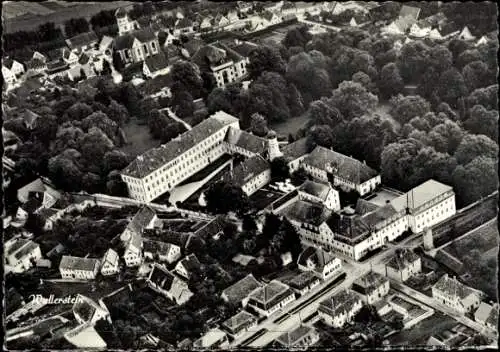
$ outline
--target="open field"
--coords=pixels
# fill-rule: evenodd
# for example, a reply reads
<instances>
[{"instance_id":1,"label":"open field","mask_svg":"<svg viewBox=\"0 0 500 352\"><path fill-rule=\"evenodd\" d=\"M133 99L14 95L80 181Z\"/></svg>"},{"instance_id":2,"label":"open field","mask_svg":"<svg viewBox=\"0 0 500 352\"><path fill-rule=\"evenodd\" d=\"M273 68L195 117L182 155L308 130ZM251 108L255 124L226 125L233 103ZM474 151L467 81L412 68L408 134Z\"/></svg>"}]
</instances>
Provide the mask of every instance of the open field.
<instances>
[{"instance_id":1,"label":"open field","mask_svg":"<svg viewBox=\"0 0 500 352\"><path fill-rule=\"evenodd\" d=\"M495 254L497 249L498 227L497 221L492 221L492 222L471 232L466 236L452 242L444 248L448 253L458 258L461 258L465 255L472 249L478 249L482 254L490 253L490 256Z\"/></svg>"},{"instance_id":2,"label":"open field","mask_svg":"<svg viewBox=\"0 0 500 352\"><path fill-rule=\"evenodd\" d=\"M454 319L439 312L435 312L432 316L424 320L408 330L403 330L393 335L388 338L391 346L395 346L409 345L414 346L421 345L425 345L429 337L440 332L451 328L457 324L457 323Z\"/></svg>"},{"instance_id":3,"label":"open field","mask_svg":"<svg viewBox=\"0 0 500 352\"><path fill-rule=\"evenodd\" d=\"M303 114L304 115L294 117L282 122L271 124L270 123L269 128L274 130L278 135L282 135L287 136L290 134L294 134L298 132L301 128L305 127L305 126L308 121L307 115Z\"/></svg>"},{"instance_id":4,"label":"open field","mask_svg":"<svg viewBox=\"0 0 500 352\"><path fill-rule=\"evenodd\" d=\"M120 7L132 5L132 2L128 1L74 3L70 6L63 2L52 2L48 5L34 2L21 1L23 2L11 2L2 4L3 16L3 28L5 33L10 33L23 30L27 31L34 30L39 26L48 22L53 22L57 25L61 25L66 21L72 18L84 17L88 19L102 10L112 10Z\"/></svg>"},{"instance_id":5,"label":"open field","mask_svg":"<svg viewBox=\"0 0 500 352\"><path fill-rule=\"evenodd\" d=\"M152 148L160 146L160 142L152 138L149 132L149 128L146 124L140 125L133 119L123 127L127 140L127 144L121 148L122 151L134 157L143 153Z\"/></svg>"}]
</instances>

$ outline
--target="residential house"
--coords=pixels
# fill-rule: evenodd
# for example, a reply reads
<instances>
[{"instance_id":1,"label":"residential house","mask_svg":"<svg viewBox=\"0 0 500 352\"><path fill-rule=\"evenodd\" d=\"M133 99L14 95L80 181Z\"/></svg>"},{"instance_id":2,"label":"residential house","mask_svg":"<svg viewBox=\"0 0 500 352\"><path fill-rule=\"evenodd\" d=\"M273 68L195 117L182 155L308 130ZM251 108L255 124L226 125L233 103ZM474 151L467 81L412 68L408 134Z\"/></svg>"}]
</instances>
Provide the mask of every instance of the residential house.
<instances>
[{"instance_id":1,"label":"residential house","mask_svg":"<svg viewBox=\"0 0 500 352\"><path fill-rule=\"evenodd\" d=\"M396 250L394 255L386 264L386 276L391 279L403 282L407 281L412 276L421 272L422 268L421 260L420 256L415 253L409 249L405 248L400 250Z\"/></svg>"},{"instance_id":2,"label":"residential house","mask_svg":"<svg viewBox=\"0 0 500 352\"><path fill-rule=\"evenodd\" d=\"M173 244L145 239L143 243L143 249L144 257L152 260L156 259L160 261L166 262L170 264L180 259L181 255L181 248L178 246Z\"/></svg>"},{"instance_id":3,"label":"residential house","mask_svg":"<svg viewBox=\"0 0 500 352\"><path fill-rule=\"evenodd\" d=\"M81 33L73 37L65 40L71 51L75 51L81 53L94 48L98 45L98 38L95 32L89 31L90 32Z\"/></svg>"},{"instance_id":4,"label":"residential house","mask_svg":"<svg viewBox=\"0 0 500 352\"><path fill-rule=\"evenodd\" d=\"M401 9L400 10L399 17L402 18L410 17L414 22L418 21L418 18L421 10L420 8L406 5L402 5Z\"/></svg>"},{"instance_id":5,"label":"residential house","mask_svg":"<svg viewBox=\"0 0 500 352\"><path fill-rule=\"evenodd\" d=\"M41 268L50 269L52 266L52 262L48 259L40 259L36 261L36 266L37 268Z\"/></svg>"},{"instance_id":6,"label":"residential house","mask_svg":"<svg viewBox=\"0 0 500 352\"><path fill-rule=\"evenodd\" d=\"M48 78L50 79L54 79L58 77L61 78L68 78L68 72L70 68L70 66L61 58L60 60L51 62L48 63L46 73Z\"/></svg>"},{"instance_id":7,"label":"residential house","mask_svg":"<svg viewBox=\"0 0 500 352\"><path fill-rule=\"evenodd\" d=\"M258 289L262 287L262 284L254 278L253 274L249 274L234 284L228 287L222 291L221 298L225 301L229 303L236 304L240 304L245 308L249 299L249 295Z\"/></svg>"},{"instance_id":8,"label":"residential house","mask_svg":"<svg viewBox=\"0 0 500 352\"><path fill-rule=\"evenodd\" d=\"M278 346L284 349L291 350L289 349L307 348L313 345L318 342L320 337L319 334L314 327L300 324L300 326L279 336L276 340Z\"/></svg>"},{"instance_id":9,"label":"residential house","mask_svg":"<svg viewBox=\"0 0 500 352\"><path fill-rule=\"evenodd\" d=\"M340 210L340 200L338 191L332 188L329 183L323 183L307 180L298 188L299 199L315 203L323 204L327 208L331 210Z\"/></svg>"},{"instance_id":10,"label":"residential house","mask_svg":"<svg viewBox=\"0 0 500 352\"><path fill-rule=\"evenodd\" d=\"M365 275L355 280L352 286L352 289L361 295L362 300L367 304L372 305L385 297L389 292L390 287L388 279L382 275L372 271L370 271Z\"/></svg>"},{"instance_id":11,"label":"residential house","mask_svg":"<svg viewBox=\"0 0 500 352\"><path fill-rule=\"evenodd\" d=\"M265 13L266 12L275 12L279 11L284 2L280 1L263 1L262 4Z\"/></svg>"},{"instance_id":12,"label":"residential house","mask_svg":"<svg viewBox=\"0 0 500 352\"><path fill-rule=\"evenodd\" d=\"M24 272L35 266L36 262L42 258L42 256L39 244L27 239L20 238L11 240L4 243L4 252L6 263L6 270L17 272Z\"/></svg>"},{"instance_id":13,"label":"residential house","mask_svg":"<svg viewBox=\"0 0 500 352\"><path fill-rule=\"evenodd\" d=\"M300 271L310 271L322 280L326 280L341 273L342 265L342 261L329 252L326 251L320 248L310 246L305 248L303 252L299 256L297 263Z\"/></svg>"},{"instance_id":14,"label":"residential house","mask_svg":"<svg viewBox=\"0 0 500 352\"><path fill-rule=\"evenodd\" d=\"M192 61L199 67L201 71L206 71L210 72L214 75L218 87L222 87L229 83L237 81L244 77L247 74L246 69L247 59L243 57L235 51L227 46L217 43L200 47L192 57Z\"/></svg>"},{"instance_id":15,"label":"residential house","mask_svg":"<svg viewBox=\"0 0 500 352\"><path fill-rule=\"evenodd\" d=\"M181 305L190 299L193 294L189 289L187 284L168 271L163 265L155 264L149 274L147 281L149 287L157 292L164 295L173 301L178 305Z\"/></svg>"},{"instance_id":16,"label":"residential house","mask_svg":"<svg viewBox=\"0 0 500 352\"><path fill-rule=\"evenodd\" d=\"M55 189L47 179L43 178L37 178L37 179L17 190L17 198L21 203L25 203L29 201L31 192L43 193L42 200L42 204L44 208L49 208L55 205L56 202L61 198L61 194Z\"/></svg>"},{"instance_id":17,"label":"residential house","mask_svg":"<svg viewBox=\"0 0 500 352\"><path fill-rule=\"evenodd\" d=\"M180 261L179 261L175 267L175 272L184 278L188 280L192 278L190 277L195 273L200 273L202 266L198 259L197 258L194 254L191 254L186 257Z\"/></svg>"},{"instance_id":18,"label":"residential house","mask_svg":"<svg viewBox=\"0 0 500 352\"><path fill-rule=\"evenodd\" d=\"M32 130L37 126L37 122L40 116L40 115L28 109L25 109L22 116L24 124L27 129Z\"/></svg>"},{"instance_id":19,"label":"residential house","mask_svg":"<svg viewBox=\"0 0 500 352\"><path fill-rule=\"evenodd\" d=\"M163 44L162 42L163 47L166 48L171 46L177 38L174 34L173 30L167 30L163 32L165 35L165 40Z\"/></svg>"},{"instance_id":20,"label":"residential house","mask_svg":"<svg viewBox=\"0 0 500 352\"><path fill-rule=\"evenodd\" d=\"M425 27L420 27L418 23L414 23L410 28L410 30L409 34L411 37L420 38L424 38L429 36L432 29L432 27L431 26Z\"/></svg>"},{"instance_id":21,"label":"residential house","mask_svg":"<svg viewBox=\"0 0 500 352\"><path fill-rule=\"evenodd\" d=\"M229 23L237 22L239 19L237 11L233 10L229 10L226 17L228 19Z\"/></svg>"},{"instance_id":22,"label":"residential house","mask_svg":"<svg viewBox=\"0 0 500 352\"><path fill-rule=\"evenodd\" d=\"M3 60L2 65L2 75L5 82L10 85L16 83L20 75L22 75L25 71L23 64L16 60L7 58L8 59Z\"/></svg>"},{"instance_id":23,"label":"residential house","mask_svg":"<svg viewBox=\"0 0 500 352\"><path fill-rule=\"evenodd\" d=\"M260 16L260 22L261 24L264 28L270 26L275 25L281 23L282 19L278 14L273 12L268 11L264 11Z\"/></svg>"},{"instance_id":24,"label":"residential house","mask_svg":"<svg viewBox=\"0 0 500 352\"><path fill-rule=\"evenodd\" d=\"M466 25L462 30L458 36L458 38L463 40L466 41L473 41L477 38L476 37L472 35L468 27Z\"/></svg>"},{"instance_id":25,"label":"residential house","mask_svg":"<svg viewBox=\"0 0 500 352\"><path fill-rule=\"evenodd\" d=\"M151 28L146 28L121 35L115 38L113 45L114 50L118 52L123 63L126 64L142 62L148 57L158 54L160 46L157 38Z\"/></svg>"},{"instance_id":26,"label":"residential house","mask_svg":"<svg viewBox=\"0 0 500 352\"><path fill-rule=\"evenodd\" d=\"M177 19L174 30L174 34L175 36L179 36L182 34L189 34L194 32L194 23L188 18Z\"/></svg>"},{"instance_id":27,"label":"residential house","mask_svg":"<svg viewBox=\"0 0 500 352\"><path fill-rule=\"evenodd\" d=\"M130 236L126 242L125 249L123 257L127 267L132 267L141 266L143 258L142 252L143 244L142 234L136 232L132 232Z\"/></svg>"},{"instance_id":28,"label":"residential house","mask_svg":"<svg viewBox=\"0 0 500 352\"><path fill-rule=\"evenodd\" d=\"M300 200L297 200L292 203L287 205L283 208L277 206L277 208L281 208L277 213L287 218L296 228L300 235L301 241L305 244L312 246L320 246L328 250L333 248L334 234L326 222L331 217L331 211L324 206Z\"/></svg>"},{"instance_id":29,"label":"residential house","mask_svg":"<svg viewBox=\"0 0 500 352\"><path fill-rule=\"evenodd\" d=\"M499 308L498 303L491 305L482 301L474 314L474 320L479 323L487 327L488 328L493 330L498 328L498 318Z\"/></svg>"},{"instance_id":30,"label":"residential house","mask_svg":"<svg viewBox=\"0 0 500 352\"><path fill-rule=\"evenodd\" d=\"M295 300L295 293L286 285L276 280L272 280L272 281L263 286L258 288L251 293L250 294L248 300L248 306L253 308L255 311L264 316L269 316Z\"/></svg>"},{"instance_id":31,"label":"residential house","mask_svg":"<svg viewBox=\"0 0 500 352\"><path fill-rule=\"evenodd\" d=\"M255 156L244 161L231 171L227 172L224 176L224 180L242 189L245 194L249 196L257 191L269 183L271 179L271 173L270 164L260 156Z\"/></svg>"},{"instance_id":32,"label":"residential house","mask_svg":"<svg viewBox=\"0 0 500 352\"><path fill-rule=\"evenodd\" d=\"M42 197L41 193L31 192L30 195L30 199L25 203L20 205L16 213L16 220L22 221L26 221L30 214L37 214L43 207L42 201L41 197Z\"/></svg>"},{"instance_id":33,"label":"residential house","mask_svg":"<svg viewBox=\"0 0 500 352\"><path fill-rule=\"evenodd\" d=\"M26 62L26 66L28 73L28 74L32 74L34 75L44 73L47 69L47 64L45 60L42 60L37 58L33 58ZM5 75L4 78L5 80Z\"/></svg>"},{"instance_id":34,"label":"residential house","mask_svg":"<svg viewBox=\"0 0 500 352\"><path fill-rule=\"evenodd\" d=\"M257 318L253 315L249 313L244 310L242 310L235 315L223 322L221 327L234 339L241 337L245 332L257 325Z\"/></svg>"},{"instance_id":35,"label":"residential house","mask_svg":"<svg viewBox=\"0 0 500 352\"><path fill-rule=\"evenodd\" d=\"M283 283L287 284L294 292L302 296L321 283L320 278L311 271L304 271Z\"/></svg>"},{"instance_id":36,"label":"residential house","mask_svg":"<svg viewBox=\"0 0 500 352\"><path fill-rule=\"evenodd\" d=\"M323 147L317 146L309 155L302 160L302 165L305 171L314 178L318 179L324 182L329 182L334 186L338 186L348 191L352 190L357 192L361 195L364 195L375 190L377 186L381 184L381 177L377 172L364 163L352 158Z\"/></svg>"},{"instance_id":37,"label":"residential house","mask_svg":"<svg viewBox=\"0 0 500 352\"><path fill-rule=\"evenodd\" d=\"M432 297L438 302L448 306L462 314L468 313L478 308L484 295L481 291L469 287L459 282L455 277L451 278L446 274L439 279L437 283L432 286Z\"/></svg>"},{"instance_id":38,"label":"residential house","mask_svg":"<svg viewBox=\"0 0 500 352\"><path fill-rule=\"evenodd\" d=\"M71 256L63 256L60 262L59 269L62 279L80 279L84 280L95 279L100 267L100 260L96 259L88 258L83 258Z\"/></svg>"},{"instance_id":39,"label":"residential house","mask_svg":"<svg viewBox=\"0 0 500 352\"><path fill-rule=\"evenodd\" d=\"M149 80L146 80L143 84L139 86L140 91L145 95L143 96L149 97L155 99L161 97L170 97L172 96L171 92L171 88L174 83L170 74L166 74L164 75L158 75L153 78Z\"/></svg>"},{"instance_id":40,"label":"residential house","mask_svg":"<svg viewBox=\"0 0 500 352\"><path fill-rule=\"evenodd\" d=\"M153 78L160 75L164 75L169 73L170 69L169 60L163 52L160 52L154 56L150 56L146 58L143 64L143 72L146 77Z\"/></svg>"},{"instance_id":41,"label":"residential house","mask_svg":"<svg viewBox=\"0 0 500 352\"><path fill-rule=\"evenodd\" d=\"M220 328L216 328L210 330L192 344L194 349L216 349L214 348L223 349L229 347L229 344L226 333L219 329Z\"/></svg>"},{"instance_id":42,"label":"residential house","mask_svg":"<svg viewBox=\"0 0 500 352\"><path fill-rule=\"evenodd\" d=\"M205 31L211 29L213 25L214 18L212 15L208 14L206 16L202 16L199 21L199 26L200 30Z\"/></svg>"},{"instance_id":43,"label":"residential house","mask_svg":"<svg viewBox=\"0 0 500 352\"><path fill-rule=\"evenodd\" d=\"M117 252L110 248L106 252L102 260L101 269L101 274L105 276L107 276L115 274L119 272L119 257Z\"/></svg>"},{"instance_id":44,"label":"residential house","mask_svg":"<svg viewBox=\"0 0 500 352\"><path fill-rule=\"evenodd\" d=\"M230 23L229 19L220 13L218 13L215 17L212 22L212 25L216 27L223 27L229 25Z\"/></svg>"},{"instance_id":45,"label":"residential house","mask_svg":"<svg viewBox=\"0 0 500 352\"><path fill-rule=\"evenodd\" d=\"M104 304L99 304L90 298L80 294L75 297L75 302L72 308L73 313L78 323L81 324L89 323L94 324L98 321L103 319L110 320L110 314L107 308Z\"/></svg>"},{"instance_id":46,"label":"residential house","mask_svg":"<svg viewBox=\"0 0 500 352\"><path fill-rule=\"evenodd\" d=\"M54 247L48 252L47 252L46 256L49 258L51 258L60 254L64 252L65 248L61 243L59 243Z\"/></svg>"},{"instance_id":47,"label":"residential house","mask_svg":"<svg viewBox=\"0 0 500 352\"><path fill-rule=\"evenodd\" d=\"M351 322L354 317L362 307L363 304L361 299L358 294L351 290L347 289L339 292L332 296L327 298L320 303L318 313L325 323L335 328L341 328L347 323Z\"/></svg>"}]
</instances>

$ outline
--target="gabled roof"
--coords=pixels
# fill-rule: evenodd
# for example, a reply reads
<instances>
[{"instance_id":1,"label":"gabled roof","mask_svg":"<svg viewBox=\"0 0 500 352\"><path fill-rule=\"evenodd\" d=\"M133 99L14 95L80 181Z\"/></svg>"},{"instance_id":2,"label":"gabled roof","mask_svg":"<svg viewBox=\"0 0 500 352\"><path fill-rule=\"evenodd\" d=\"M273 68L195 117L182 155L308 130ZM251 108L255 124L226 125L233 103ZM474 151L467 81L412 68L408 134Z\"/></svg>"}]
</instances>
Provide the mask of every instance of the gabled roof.
<instances>
[{"instance_id":1,"label":"gabled roof","mask_svg":"<svg viewBox=\"0 0 500 352\"><path fill-rule=\"evenodd\" d=\"M386 284L389 280L384 276L376 272L370 271L365 275L361 277L356 279L353 284L353 289L368 296L372 292L376 290L381 286Z\"/></svg>"},{"instance_id":2,"label":"gabled roof","mask_svg":"<svg viewBox=\"0 0 500 352\"><path fill-rule=\"evenodd\" d=\"M281 10L296 9L295 3L290 1L285 1L282 6L281 9Z\"/></svg>"},{"instance_id":3,"label":"gabled roof","mask_svg":"<svg viewBox=\"0 0 500 352\"><path fill-rule=\"evenodd\" d=\"M23 118L26 124L31 125L41 116L28 109L27 109L24 111Z\"/></svg>"},{"instance_id":4,"label":"gabled roof","mask_svg":"<svg viewBox=\"0 0 500 352\"><path fill-rule=\"evenodd\" d=\"M195 254L190 254L179 262L186 270L188 274L193 271L198 270L201 268L201 264L197 258Z\"/></svg>"},{"instance_id":5,"label":"gabled roof","mask_svg":"<svg viewBox=\"0 0 500 352\"><path fill-rule=\"evenodd\" d=\"M154 33L151 28L147 27L147 28L132 32L132 35L138 40L142 43L148 42L156 39L156 37Z\"/></svg>"},{"instance_id":6,"label":"gabled roof","mask_svg":"<svg viewBox=\"0 0 500 352\"><path fill-rule=\"evenodd\" d=\"M75 36L66 40L66 42L69 48L73 50L74 49L79 49L80 47L88 45L94 43L98 41L98 38L95 32L91 31L90 32L82 33Z\"/></svg>"},{"instance_id":7,"label":"gabled roof","mask_svg":"<svg viewBox=\"0 0 500 352\"><path fill-rule=\"evenodd\" d=\"M228 143L244 149L257 154L262 154L266 151L267 147L267 139L263 138L236 128L230 127L226 135L225 141Z\"/></svg>"},{"instance_id":8,"label":"gabled roof","mask_svg":"<svg viewBox=\"0 0 500 352\"><path fill-rule=\"evenodd\" d=\"M455 278L451 278L446 274L440 278L436 284L434 284L433 288L445 293L453 297L458 298L462 300L467 298L471 294L481 295L481 291L476 290L461 283Z\"/></svg>"},{"instance_id":9,"label":"gabled roof","mask_svg":"<svg viewBox=\"0 0 500 352\"><path fill-rule=\"evenodd\" d=\"M256 317L249 313L243 310L242 310L235 315L223 322L222 326L231 331L236 331L243 325L250 324L256 321Z\"/></svg>"},{"instance_id":10,"label":"gabled roof","mask_svg":"<svg viewBox=\"0 0 500 352\"><path fill-rule=\"evenodd\" d=\"M193 346L197 348L207 348L212 346L222 340L226 335L223 331L217 328L210 330L207 332L201 337L198 340L194 341Z\"/></svg>"},{"instance_id":11,"label":"gabled roof","mask_svg":"<svg viewBox=\"0 0 500 352\"><path fill-rule=\"evenodd\" d=\"M305 155L310 151L308 149L307 138L305 137L286 145L283 147L281 149L285 159L289 161L295 160Z\"/></svg>"},{"instance_id":12,"label":"gabled roof","mask_svg":"<svg viewBox=\"0 0 500 352\"><path fill-rule=\"evenodd\" d=\"M399 17L410 17L414 20L416 21L417 20L420 13L420 9L421 8L404 5L403 5L400 10Z\"/></svg>"},{"instance_id":13,"label":"gabled roof","mask_svg":"<svg viewBox=\"0 0 500 352\"><path fill-rule=\"evenodd\" d=\"M159 75L151 79L145 81L140 87L143 94L147 96L155 94L166 88L170 88L174 83L170 74L163 75Z\"/></svg>"},{"instance_id":14,"label":"gabled roof","mask_svg":"<svg viewBox=\"0 0 500 352\"><path fill-rule=\"evenodd\" d=\"M386 264L386 265L399 271L403 270L412 264L420 258L418 255L411 250L407 248L402 249L397 251Z\"/></svg>"},{"instance_id":15,"label":"gabled roof","mask_svg":"<svg viewBox=\"0 0 500 352\"><path fill-rule=\"evenodd\" d=\"M385 205L377 208L373 211L362 216L361 218L364 223L370 228L375 229L382 227L385 221L389 219L398 213L390 203Z\"/></svg>"},{"instance_id":16,"label":"gabled roof","mask_svg":"<svg viewBox=\"0 0 500 352\"><path fill-rule=\"evenodd\" d=\"M325 171L329 167L331 168L334 175L338 177L357 184L361 184L378 175L376 171L360 161L355 159L323 147L318 146L304 159L304 163Z\"/></svg>"},{"instance_id":17,"label":"gabled roof","mask_svg":"<svg viewBox=\"0 0 500 352\"><path fill-rule=\"evenodd\" d=\"M139 30L119 36L114 39L114 46L115 50L121 50L128 49L132 48L135 39L142 43L145 43L157 39L154 33L149 27L144 29Z\"/></svg>"},{"instance_id":18,"label":"gabled roof","mask_svg":"<svg viewBox=\"0 0 500 352\"><path fill-rule=\"evenodd\" d=\"M298 347L298 342L299 344L304 337L317 332L314 327L303 325L298 326L298 327L291 331L286 332L278 337L276 341L283 346L289 348Z\"/></svg>"},{"instance_id":19,"label":"gabled roof","mask_svg":"<svg viewBox=\"0 0 500 352\"><path fill-rule=\"evenodd\" d=\"M233 50L243 57L248 58L250 54L250 52L259 47L258 46L257 44L246 41L240 43L233 46L232 47Z\"/></svg>"},{"instance_id":20,"label":"gabled roof","mask_svg":"<svg viewBox=\"0 0 500 352\"><path fill-rule=\"evenodd\" d=\"M324 267L329 264L333 262L336 258L333 254L320 248L308 246L299 256L298 261L299 265L307 267L308 266L308 262L312 262L315 266L315 270L321 273Z\"/></svg>"},{"instance_id":21,"label":"gabled roof","mask_svg":"<svg viewBox=\"0 0 500 352\"><path fill-rule=\"evenodd\" d=\"M148 206L144 206L135 214L128 226L128 228L137 233L140 234L144 228L145 227L152 221L156 214L155 210Z\"/></svg>"},{"instance_id":22,"label":"gabled roof","mask_svg":"<svg viewBox=\"0 0 500 352\"><path fill-rule=\"evenodd\" d=\"M152 73L158 71L165 69L169 66L169 62L167 58L163 52L159 52L158 54L151 56L147 57L145 61L145 64Z\"/></svg>"},{"instance_id":23,"label":"gabled roof","mask_svg":"<svg viewBox=\"0 0 500 352\"><path fill-rule=\"evenodd\" d=\"M238 303L248 296L251 292L258 288L262 286L262 284L256 280L252 274L250 274L245 277L234 284L225 289L222 293L226 296L229 302Z\"/></svg>"},{"instance_id":24,"label":"gabled roof","mask_svg":"<svg viewBox=\"0 0 500 352\"><path fill-rule=\"evenodd\" d=\"M188 28L192 26L193 26L193 22L188 18L184 17L184 18L178 20L175 25L176 28Z\"/></svg>"},{"instance_id":25,"label":"gabled roof","mask_svg":"<svg viewBox=\"0 0 500 352\"><path fill-rule=\"evenodd\" d=\"M313 272L309 271L304 271L299 274L294 276L288 280L287 279L284 283L295 289L301 290L307 287L313 283L314 282L319 280L318 278Z\"/></svg>"},{"instance_id":26,"label":"gabled roof","mask_svg":"<svg viewBox=\"0 0 500 352\"><path fill-rule=\"evenodd\" d=\"M102 266L103 265L107 263L113 266L117 265L119 258L118 253L111 248L109 248L104 255L102 262Z\"/></svg>"},{"instance_id":27,"label":"gabled roof","mask_svg":"<svg viewBox=\"0 0 500 352\"><path fill-rule=\"evenodd\" d=\"M87 258L83 258L71 256L63 256L60 263L59 268L67 270L79 270L94 271L96 267L98 267L101 262L97 259Z\"/></svg>"},{"instance_id":28,"label":"gabled roof","mask_svg":"<svg viewBox=\"0 0 500 352\"><path fill-rule=\"evenodd\" d=\"M261 16L262 17L268 21L271 21L275 14L269 11L266 11L262 13Z\"/></svg>"},{"instance_id":29,"label":"gabled roof","mask_svg":"<svg viewBox=\"0 0 500 352\"><path fill-rule=\"evenodd\" d=\"M270 163L258 155L247 159L241 163L235 168L231 171L227 172L224 176L224 181L228 182L235 186L242 187L251 180L267 170L270 170Z\"/></svg>"},{"instance_id":30,"label":"gabled roof","mask_svg":"<svg viewBox=\"0 0 500 352\"><path fill-rule=\"evenodd\" d=\"M146 239L144 239L143 244L143 248L144 252L148 252L161 254L163 255L168 254L170 250L173 246L180 247L170 243L165 243L165 242Z\"/></svg>"},{"instance_id":31,"label":"gabled roof","mask_svg":"<svg viewBox=\"0 0 500 352\"><path fill-rule=\"evenodd\" d=\"M59 199L61 194L45 182L41 178L37 178L37 179L30 183L24 186L17 191L17 196L19 201L23 202L28 200L28 196L30 192L46 192L54 198Z\"/></svg>"},{"instance_id":32,"label":"gabled roof","mask_svg":"<svg viewBox=\"0 0 500 352\"><path fill-rule=\"evenodd\" d=\"M320 200L325 200L327 196L331 189L330 185L322 183L309 180L307 180L297 189L301 192L303 192L315 197L322 199Z\"/></svg>"},{"instance_id":33,"label":"gabled roof","mask_svg":"<svg viewBox=\"0 0 500 352\"><path fill-rule=\"evenodd\" d=\"M377 209L379 207L378 206L372 203L361 198L359 198L356 203L355 212L360 215L364 215L373 211Z\"/></svg>"},{"instance_id":34,"label":"gabled roof","mask_svg":"<svg viewBox=\"0 0 500 352\"><path fill-rule=\"evenodd\" d=\"M148 278L148 280L159 288L164 290L169 291L175 278L175 276L171 273L162 265L154 264Z\"/></svg>"},{"instance_id":35,"label":"gabled roof","mask_svg":"<svg viewBox=\"0 0 500 352\"><path fill-rule=\"evenodd\" d=\"M122 174L133 177L137 177L141 178L149 174L161 166L166 164L193 147L203 140L220 130L227 124L223 123L214 116L221 115L229 115L221 111L213 115L182 134L161 147L151 149L135 159L123 170Z\"/></svg>"},{"instance_id":36,"label":"gabled roof","mask_svg":"<svg viewBox=\"0 0 500 352\"><path fill-rule=\"evenodd\" d=\"M90 322L97 311L106 311L102 307L93 300L83 295L77 293L77 298L72 308L73 314L84 322Z\"/></svg>"},{"instance_id":37,"label":"gabled roof","mask_svg":"<svg viewBox=\"0 0 500 352\"><path fill-rule=\"evenodd\" d=\"M192 61L200 67L204 67L208 64L210 66L217 66L227 61L227 55L225 50L219 48L212 44L201 47L192 57Z\"/></svg>"},{"instance_id":38,"label":"gabled roof","mask_svg":"<svg viewBox=\"0 0 500 352\"><path fill-rule=\"evenodd\" d=\"M399 212L407 207L413 210L418 208L424 205L443 194L447 192L454 191L452 187L439 182L432 179L427 181L414 188L408 192L392 200L391 200L390 204Z\"/></svg>"},{"instance_id":39,"label":"gabled roof","mask_svg":"<svg viewBox=\"0 0 500 352\"><path fill-rule=\"evenodd\" d=\"M333 317L351 312L356 304L361 303L360 297L353 291L349 289L341 291L334 295L320 302L319 309L321 311L328 314Z\"/></svg>"},{"instance_id":40,"label":"gabled roof","mask_svg":"<svg viewBox=\"0 0 500 352\"><path fill-rule=\"evenodd\" d=\"M487 321L494 307L482 301L480 305L474 314L474 317L476 321L485 322ZM495 309L497 309L496 306Z\"/></svg>"},{"instance_id":41,"label":"gabled roof","mask_svg":"<svg viewBox=\"0 0 500 352\"><path fill-rule=\"evenodd\" d=\"M271 307L277 304L280 300L284 298L290 290L288 286L276 280L273 280L265 285L259 288L250 294L251 299L261 303L266 307Z\"/></svg>"},{"instance_id":42,"label":"gabled roof","mask_svg":"<svg viewBox=\"0 0 500 352\"><path fill-rule=\"evenodd\" d=\"M291 204L283 209L281 213L292 220L297 221L301 223L306 223L318 226L324 222L330 217L331 211L325 207L320 205L300 200Z\"/></svg>"},{"instance_id":43,"label":"gabled roof","mask_svg":"<svg viewBox=\"0 0 500 352\"><path fill-rule=\"evenodd\" d=\"M123 17L127 16L127 10L126 12L125 8L121 7L117 9L115 13L115 17L119 18L123 18Z\"/></svg>"}]
</instances>

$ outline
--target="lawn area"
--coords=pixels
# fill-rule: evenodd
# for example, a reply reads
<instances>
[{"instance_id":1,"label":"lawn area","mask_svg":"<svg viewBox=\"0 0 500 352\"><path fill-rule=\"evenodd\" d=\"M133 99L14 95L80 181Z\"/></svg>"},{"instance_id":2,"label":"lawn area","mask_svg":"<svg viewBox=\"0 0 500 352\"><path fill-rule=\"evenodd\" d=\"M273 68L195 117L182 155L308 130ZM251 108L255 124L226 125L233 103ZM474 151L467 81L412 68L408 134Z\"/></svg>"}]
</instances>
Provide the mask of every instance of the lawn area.
<instances>
[{"instance_id":1,"label":"lawn area","mask_svg":"<svg viewBox=\"0 0 500 352\"><path fill-rule=\"evenodd\" d=\"M286 121L270 124L269 128L274 130L278 135L282 135L287 136L290 134L294 134L298 132L301 128L305 127L305 126L308 121L306 114L303 115L292 117Z\"/></svg>"},{"instance_id":2,"label":"lawn area","mask_svg":"<svg viewBox=\"0 0 500 352\"><path fill-rule=\"evenodd\" d=\"M429 337L451 328L457 324L457 323L454 319L439 312L435 312L432 316L424 320L408 330L403 330L389 337L388 339L391 346L396 345L409 345L413 346L420 345L425 345Z\"/></svg>"},{"instance_id":3,"label":"lawn area","mask_svg":"<svg viewBox=\"0 0 500 352\"><path fill-rule=\"evenodd\" d=\"M123 129L128 143L120 149L133 157L134 157L143 153L152 148L160 146L160 141L153 139L150 134L148 126L146 124L142 125L138 124L135 119L131 119L131 121L124 126Z\"/></svg>"},{"instance_id":4,"label":"lawn area","mask_svg":"<svg viewBox=\"0 0 500 352\"><path fill-rule=\"evenodd\" d=\"M492 222L473 231L466 236L452 242L444 248L447 252L460 259L472 249L476 249L483 253L495 254L491 252L489 252L498 247L497 240L499 234L498 229L497 221L492 221Z\"/></svg>"}]
</instances>

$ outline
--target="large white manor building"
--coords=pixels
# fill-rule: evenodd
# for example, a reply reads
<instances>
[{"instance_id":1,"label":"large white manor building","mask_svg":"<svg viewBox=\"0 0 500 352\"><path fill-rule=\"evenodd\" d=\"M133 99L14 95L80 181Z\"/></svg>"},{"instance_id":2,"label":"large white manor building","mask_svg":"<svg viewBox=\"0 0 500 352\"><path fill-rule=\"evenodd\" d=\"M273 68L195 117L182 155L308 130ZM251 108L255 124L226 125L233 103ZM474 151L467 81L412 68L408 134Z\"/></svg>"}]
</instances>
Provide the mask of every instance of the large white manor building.
<instances>
[{"instance_id":1,"label":"large white manor building","mask_svg":"<svg viewBox=\"0 0 500 352\"><path fill-rule=\"evenodd\" d=\"M176 186L226 154L239 153L251 159L258 156L270 160L280 155L277 137L275 133L270 133L268 138L262 138L241 130L238 119L222 111L220 111L164 145L150 150L138 157L122 171L121 178L127 185L130 197L143 202L150 202ZM262 178L255 181L259 183L261 188L264 183ZM265 179L270 181L270 173L266 173Z\"/></svg>"}]
</instances>

